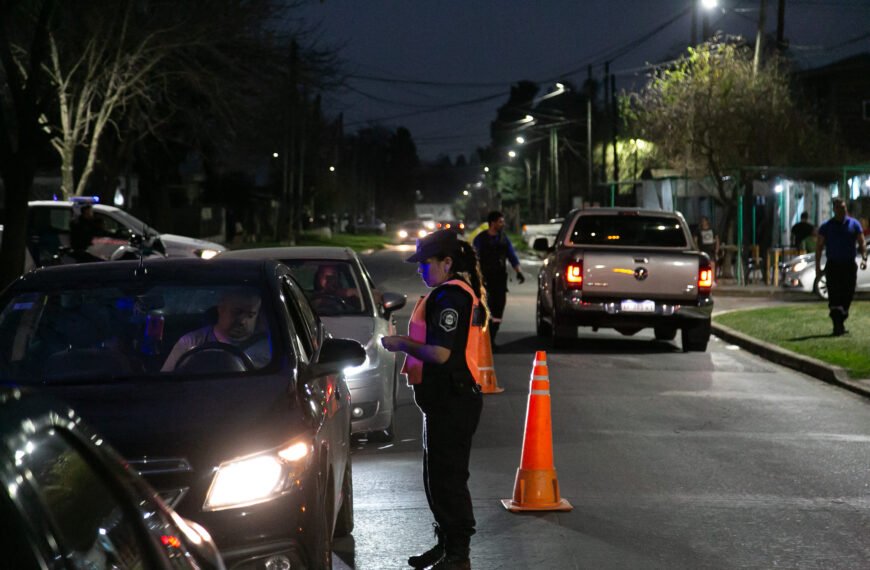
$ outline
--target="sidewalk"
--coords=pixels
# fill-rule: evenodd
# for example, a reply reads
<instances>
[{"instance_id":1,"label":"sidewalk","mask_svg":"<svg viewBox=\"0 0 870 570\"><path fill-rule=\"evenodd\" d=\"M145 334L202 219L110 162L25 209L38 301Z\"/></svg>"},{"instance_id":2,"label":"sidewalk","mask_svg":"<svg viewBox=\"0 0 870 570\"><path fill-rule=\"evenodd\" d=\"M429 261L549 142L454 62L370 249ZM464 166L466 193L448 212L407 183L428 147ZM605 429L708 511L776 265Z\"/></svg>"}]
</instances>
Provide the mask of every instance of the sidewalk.
<instances>
[{"instance_id":1,"label":"sidewalk","mask_svg":"<svg viewBox=\"0 0 870 570\"><path fill-rule=\"evenodd\" d=\"M788 367L830 383L843 387L866 397L870 397L870 379L851 380L845 369L819 360L795 353L729 328L714 321L712 325L712 333L723 340L778 364ZM761 306L788 303L824 302L816 296L767 285L738 285L732 280L721 280L714 289L713 296L722 298L725 310L737 310L750 307L740 307L735 304L736 298L751 298L751 309ZM714 314L721 312L721 308L717 307Z\"/></svg>"}]
</instances>

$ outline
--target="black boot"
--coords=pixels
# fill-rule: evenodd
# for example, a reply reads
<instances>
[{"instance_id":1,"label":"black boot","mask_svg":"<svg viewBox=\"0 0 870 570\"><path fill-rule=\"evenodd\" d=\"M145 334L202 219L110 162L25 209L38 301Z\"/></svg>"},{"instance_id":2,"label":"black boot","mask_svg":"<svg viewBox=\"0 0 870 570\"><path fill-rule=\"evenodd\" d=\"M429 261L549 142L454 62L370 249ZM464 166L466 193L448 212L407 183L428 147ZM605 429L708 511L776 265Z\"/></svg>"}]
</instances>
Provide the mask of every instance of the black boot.
<instances>
[{"instance_id":1,"label":"black boot","mask_svg":"<svg viewBox=\"0 0 870 570\"><path fill-rule=\"evenodd\" d=\"M437 540L437 544L425 552L421 554L409 557L408 564L414 568L420 569L425 568L434 564L444 557L445 551L445 544L444 535L437 523L433 523L434 533Z\"/></svg>"}]
</instances>

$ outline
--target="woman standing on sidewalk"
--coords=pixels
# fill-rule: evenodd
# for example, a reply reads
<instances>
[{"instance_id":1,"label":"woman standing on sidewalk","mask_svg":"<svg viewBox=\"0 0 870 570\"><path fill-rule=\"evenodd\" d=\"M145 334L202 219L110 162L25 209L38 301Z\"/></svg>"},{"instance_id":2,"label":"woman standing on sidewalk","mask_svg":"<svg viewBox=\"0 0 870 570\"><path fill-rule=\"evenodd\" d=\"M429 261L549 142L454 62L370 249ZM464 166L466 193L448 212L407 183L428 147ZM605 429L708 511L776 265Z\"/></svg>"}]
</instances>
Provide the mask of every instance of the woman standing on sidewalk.
<instances>
[{"instance_id":1,"label":"woman standing on sidewalk","mask_svg":"<svg viewBox=\"0 0 870 570\"><path fill-rule=\"evenodd\" d=\"M382 339L383 346L392 352L401 351L407 354L404 370L414 391L415 400L424 417L423 446L423 474L426 496L435 521L436 545L424 553L409 558L408 563L415 568L462 570L470 569L470 538L475 532L475 521L468 485L471 445L482 411L482 397L476 379L480 327L485 323L488 316L477 257L471 245L458 239L453 231L441 230L417 241L417 252L406 261L419 263L418 270L427 286L434 289L418 302L412 314L408 336L387 336Z\"/></svg>"}]
</instances>

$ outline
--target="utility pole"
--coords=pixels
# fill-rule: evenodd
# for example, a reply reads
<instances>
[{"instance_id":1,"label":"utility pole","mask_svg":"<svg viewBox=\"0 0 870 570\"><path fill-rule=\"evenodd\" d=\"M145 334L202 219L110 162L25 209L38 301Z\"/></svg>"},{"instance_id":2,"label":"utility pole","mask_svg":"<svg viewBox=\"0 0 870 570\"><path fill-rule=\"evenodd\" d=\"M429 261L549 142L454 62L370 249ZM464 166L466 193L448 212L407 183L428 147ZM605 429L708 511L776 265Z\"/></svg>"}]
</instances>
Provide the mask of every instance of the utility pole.
<instances>
[{"instance_id":1,"label":"utility pole","mask_svg":"<svg viewBox=\"0 0 870 570\"><path fill-rule=\"evenodd\" d=\"M612 111L612 134L613 156L613 185L611 189L611 207L615 206L615 195L618 190L619 178L618 134L618 129L619 115L617 103L617 98L615 80L615 75L610 75L611 85L611 95L612 101L611 105Z\"/></svg>"},{"instance_id":2,"label":"utility pole","mask_svg":"<svg viewBox=\"0 0 870 570\"><path fill-rule=\"evenodd\" d=\"M778 0L777 25L777 31L776 35L777 47L781 51L785 49L787 44L784 36L785 14L785 0Z\"/></svg>"},{"instance_id":3,"label":"utility pole","mask_svg":"<svg viewBox=\"0 0 870 570\"><path fill-rule=\"evenodd\" d=\"M591 199L593 195L593 176L594 164L593 160L592 111L594 92L592 73L592 67L590 64L587 69L587 85L588 89L587 98L587 191L586 193L587 199Z\"/></svg>"},{"instance_id":4,"label":"utility pole","mask_svg":"<svg viewBox=\"0 0 870 570\"><path fill-rule=\"evenodd\" d=\"M761 61L765 22L766 0L761 0L756 41L754 58L753 63L753 75L757 76Z\"/></svg>"},{"instance_id":5,"label":"utility pole","mask_svg":"<svg viewBox=\"0 0 870 570\"><path fill-rule=\"evenodd\" d=\"M699 0L692 0L691 15L691 21L690 44L691 47L695 47L697 44L697 27L698 5Z\"/></svg>"},{"instance_id":6,"label":"utility pole","mask_svg":"<svg viewBox=\"0 0 870 570\"><path fill-rule=\"evenodd\" d=\"M609 135L609 129L611 125L605 120L606 129L602 138L601 169L601 182L605 196L602 196L602 205L606 200L606 188L605 183L607 179L607 151ZM611 103L610 92L610 62L606 61L604 68L604 112L606 117L610 118L610 107Z\"/></svg>"}]
</instances>

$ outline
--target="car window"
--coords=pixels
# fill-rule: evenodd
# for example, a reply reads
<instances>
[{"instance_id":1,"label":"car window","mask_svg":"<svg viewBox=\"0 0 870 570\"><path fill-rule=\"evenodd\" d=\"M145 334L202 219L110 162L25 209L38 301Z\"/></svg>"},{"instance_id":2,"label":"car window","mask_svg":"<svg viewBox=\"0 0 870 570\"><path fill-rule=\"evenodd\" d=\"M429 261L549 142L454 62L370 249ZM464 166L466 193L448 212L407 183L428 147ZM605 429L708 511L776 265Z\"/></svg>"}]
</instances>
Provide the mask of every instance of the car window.
<instances>
[{"instance_id":1,"label":"car window","mask_svg":"<svg viewBox=\"0 0 870 570\"><path fill-rule=\"evenodd\" d=\"M672 247L687 247L686 237L680 223L673 218L661 216L616 215L584 215L577 218L571 233L570 239L573 244L597 245Z\"/></svg>"},{"instance_id":2,"label":"car window","mask_svg":"<svg viewBox=\"0 0 870 570\"><path fill-rule=\"evenodd\" d=\"M291 279L286 278L281 281L282 294L289 315L304 354L310 360L317 349L317 345L315 325L317 319L305 297Z\"/></svg>"},{"instance_id":3,"label":"car window","mask_svg":"<svg viewBox=\"0 0 870 570\"><path fill-rule=\"evenodd\" d=\"M363 293L364 284L361 277L349 262L337 260L311 260L285 259L281 261L290 268L291 275L301 288L316 313L321 316L331 316L371 314L370 300Z\"/></svg>"},{"instance_id":4,"label":"car window","mask_svg":"<svg viewBox=\"0 0 870 570\"><path fill-rule=\"evenodd\" d=\"M109 216L101 213L96 213L95 217L104 232L108 235L115 237L120 237L125 239L129 237L129 233L126 227L122 225L116 220Z\"/></svg>"},{"instance_id":5,"label":"car window","mask_svg":"<svg viewBox=\"0 0 870 570\"><path fill-rule=\"evenodd\" d=\"M71 209L59 207L34 207L30 209L31 214L30 233L35 234L69 232L71 215Z\"/></svg>"},{"instance_id":6,"label":"car window","mask_svg":"<svg viewBox=\"0 0 870 570\"><path fill-rule=\"evenodd\" d=\"M272 324L260 290L254 287L223 285L138 285L64 289L20 294L10 298L0 313L0 375L22 383L110 382L124 377L182 373L186 376L221 373L249 373L268 366L273 359Z\"/></svg>"},{"instance_id":7,"label":"car window","mask_svg":"<svg viewBox=\"0 0 870 570\"><path fill-rule=\"evenodd\" d=\"M86 569L145 567L149 561L145 554L148 545L142 543L138 525L129 509L123 506L123 499L86 459L60 435L60 429L51 429L32 435L20 455L21 466L31 473L40 502L52 521L59 547L72 567Z\"/></svg>"}]
</instances>

